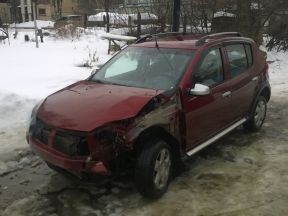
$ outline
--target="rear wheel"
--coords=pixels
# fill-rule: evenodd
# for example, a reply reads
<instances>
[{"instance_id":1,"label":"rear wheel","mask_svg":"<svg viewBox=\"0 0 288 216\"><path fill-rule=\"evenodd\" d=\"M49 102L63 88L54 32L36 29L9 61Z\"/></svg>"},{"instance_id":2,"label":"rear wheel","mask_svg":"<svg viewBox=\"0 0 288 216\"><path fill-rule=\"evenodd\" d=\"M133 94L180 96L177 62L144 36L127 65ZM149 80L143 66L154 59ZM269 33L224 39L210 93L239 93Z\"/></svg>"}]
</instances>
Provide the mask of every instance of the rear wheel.
<instances>
[{"instance_id":1,"label":"rear wheel","mask_svg":"<svg viewBox=\"0 0 288 216\"><path fill-rule=\"evenodd\" d=\"M158 198L162 196L167 190L170 181L172 164L172 158L171 149L169 145L163 140L158 139L148 143L140 153L137 160L136 171L136 184L139 191L142 195L151 198Z\"/></svg>"},{"instance_id":2,"label":"rear wheel","mask_svg":"<svg viewBox=\"0 0 288 216\"><path fill-rule=\"evenodd\" d=\"M246 122L243 125L245 129L251 132L255 132L260 130L265 120L266 116L267 107L267 103L266 99L262 96L259 96L258 98L252 114L251 119L250 119Z\"/></svg>"}]
</instances>

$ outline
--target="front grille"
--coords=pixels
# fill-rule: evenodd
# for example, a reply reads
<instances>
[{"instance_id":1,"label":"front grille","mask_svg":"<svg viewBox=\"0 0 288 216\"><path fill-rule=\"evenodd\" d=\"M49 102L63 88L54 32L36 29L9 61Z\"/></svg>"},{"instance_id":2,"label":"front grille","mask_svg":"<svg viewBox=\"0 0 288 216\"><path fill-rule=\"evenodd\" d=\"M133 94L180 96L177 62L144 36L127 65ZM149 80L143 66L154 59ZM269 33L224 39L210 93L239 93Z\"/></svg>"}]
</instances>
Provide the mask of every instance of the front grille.
<instances>
[{"instance_id":1,"label":"front grille","mask_svg":"<svg viewBox=\"0 0 288 216\"><path fill-rule=\"evenodd\" d=\"M58 151L65 154L72 156L85 156L89 154L89 149L87 139L84 137L79 136L75 135L71 135L64 132L61 132L57 131L53 141L53 148ZM31 126L30 129L30 133L44 145L48 145L49 136L52 130L48 125L41 121L42 120L37 119L35 125Z\"/></svg>"},{"instance_id":2,"label":"front grille","mask_svg":"<svg viewBox=\"0 0 288 216\"><path fill-rule=\"evenodd\" d=\"M65 154L72 156L76 156L76 155L80 156L84 156L89 154L89 150L88 145L86 138L78 136L70 135L62 133L57 132L53 143L53 147L58 151Z\"/></svg>"},{"instance_id":3,"label":"front grille","mask_svg":"<svg viewBox=\"0 0 288 216\"><path fill-rule=\"evenodd\" d=\"M37 123L30 128L30 129L32 133L32 136L36 138L43 143L43 144L48 145L48 141L49 135L51 131L51 129L44 124L41 120L37 119L36 122Z\"/></svg>"}]
</instances>

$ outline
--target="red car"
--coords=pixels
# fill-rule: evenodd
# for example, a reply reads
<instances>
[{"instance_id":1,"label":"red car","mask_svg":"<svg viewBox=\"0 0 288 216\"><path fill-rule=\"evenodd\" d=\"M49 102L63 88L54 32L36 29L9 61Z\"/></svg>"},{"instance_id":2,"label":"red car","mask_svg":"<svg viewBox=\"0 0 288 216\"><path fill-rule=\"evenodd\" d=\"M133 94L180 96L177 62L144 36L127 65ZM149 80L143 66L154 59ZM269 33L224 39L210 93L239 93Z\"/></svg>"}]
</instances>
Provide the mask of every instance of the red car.
<instances>
[{"instance_id":1,"label":"red car","mask_svg":"<svg viewBox=\"0 0 288 216\"><path fill-rule=\"evenodd\" d=\"M264 122L266 114L266 104L270 98L271 92L268 80L268 67L263 52L259 50L253 40L243 37L238 33L218 33L202 37L185 35L155 35L142 38L117 54L99 70L87 79L71 85L49 96L40 104L33 109L27 139L33 151L45 160L51 167L78 175L88 173L104 175L110 175L129 170L135 170L136 185L140 192L145 196L156 198L165 193L172 176L179 168L184 157L191 156L242 124L248 131L258 131Z\"/></svg>"}]
</instances>

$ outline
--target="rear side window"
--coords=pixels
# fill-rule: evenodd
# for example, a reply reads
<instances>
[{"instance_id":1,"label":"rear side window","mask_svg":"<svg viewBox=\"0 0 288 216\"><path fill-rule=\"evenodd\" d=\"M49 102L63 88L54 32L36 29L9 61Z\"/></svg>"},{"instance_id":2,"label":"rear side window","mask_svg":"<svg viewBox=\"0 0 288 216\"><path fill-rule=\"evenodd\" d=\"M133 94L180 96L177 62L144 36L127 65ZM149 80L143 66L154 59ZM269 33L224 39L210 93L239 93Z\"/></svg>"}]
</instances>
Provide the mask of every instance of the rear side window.
<instances>
[{"instance_id":1,"label":"rear side window","mask_svg":"<svg viewBox=\"0 0 288 216\"><path fill-rule=\"evenodd\" d=\"M249 67L247 58L244 46L243 44L236 44L234 45L230 45L226 47L227 52L231 70L232 77L234 77L240 74L246 70Z\"/></svg>"},{"instance_id":2,"label":"rear side window","mask_svg":"<svg viewBox=\"0 0 288 216\"><path fill-rule=\"evenodd\" d=\"M253 57L251 45L247 44L243 45L245 46L246 53L247 55L248 65L249 67L253 65Z\"/></svg>"}]
</instances>

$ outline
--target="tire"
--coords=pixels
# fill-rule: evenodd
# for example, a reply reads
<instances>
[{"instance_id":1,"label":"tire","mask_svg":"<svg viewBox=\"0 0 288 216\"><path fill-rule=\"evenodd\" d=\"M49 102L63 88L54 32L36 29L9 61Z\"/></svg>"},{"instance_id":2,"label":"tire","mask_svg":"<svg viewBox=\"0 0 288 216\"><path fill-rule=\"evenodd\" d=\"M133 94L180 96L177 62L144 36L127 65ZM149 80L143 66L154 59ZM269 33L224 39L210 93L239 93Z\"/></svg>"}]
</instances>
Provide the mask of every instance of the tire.
<instances>
[{"instance_id":1,"label":"tire","mask_svg":"<svg viewBox=\"0 0 288 216\"><path fill-rule=\"evenodd\" d=\"M260 130L264 122L266 117L267 107L267 103L266 99L262 96L259 96L255 105L253 108L253 111L250 119L246 122L243 125L246 130L250 132L256 132Z\"/></svg>"},{"instance_id":2,"label":"tire","mask_svg":"<svg viewBox=\"0 0 288 216\"><path fill-rule=\"evenodd\" d=\"M159 198L167 191L169 183L171 179L172 167L173 156L172 155L170 146L163 140L159 139L155 139L147 143L146 147L143 148L138 157L137 160L135 175L137 190L144 196L150 198Z\"/></svg>"}]
</instances>

